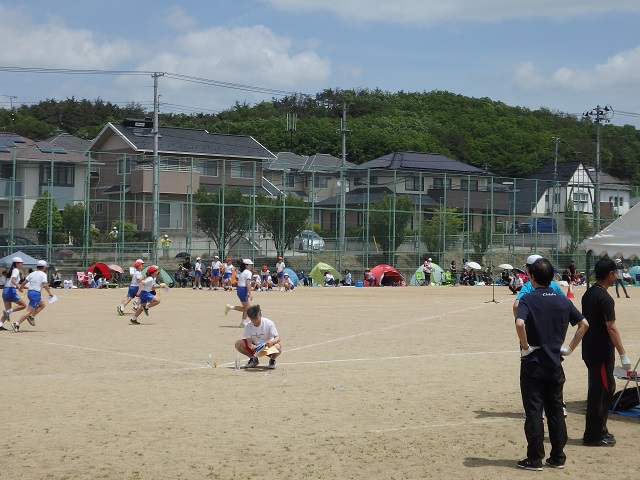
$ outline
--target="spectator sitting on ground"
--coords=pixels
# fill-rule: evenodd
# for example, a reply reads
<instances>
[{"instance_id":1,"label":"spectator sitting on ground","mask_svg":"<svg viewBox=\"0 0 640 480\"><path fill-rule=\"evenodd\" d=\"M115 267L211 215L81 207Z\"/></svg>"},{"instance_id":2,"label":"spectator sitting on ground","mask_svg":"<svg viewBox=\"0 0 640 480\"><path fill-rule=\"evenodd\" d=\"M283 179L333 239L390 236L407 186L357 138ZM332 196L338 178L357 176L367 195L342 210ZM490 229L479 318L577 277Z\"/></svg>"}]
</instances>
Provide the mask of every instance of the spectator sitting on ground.
<instances>
[{"instance_id":1,"label":"spectator sitting on ground","mask_svg":"<svg viewBox=\"0 0 640 480\"><path fill-rule=\"evenodd\" d=\"M52 281L51 286L54 288L61 288L62 286L62 278L60 273L58 269L54 269L52 276Z\"/></svg>"},{"instance_id":2,"label":"spectator sitting on ground","mask_svg":"<svg viewBox=\"0 0 640 480\"><path fill-rule=\"evenodd\" d=\"M335 281L334 277L328 269L325 273L324 278L324 286L335 286Z\"/></svg>"},{"instance_id":3,"label":"spectator sitting on ground","mask_svg":"<svg viewBox=\"0 0 640 480\"><path fill-rule=\"evenodd\" d=\"M521 290L524 283L521 277L517 272L513 271L513 275L511 279L511 281L509 285L509 288L514 295L518 293Z\"/></svg>"},{"instance_id":4,"label":"spectator sitting on ground","mask_svg":"<svg viewBox=\"0 0 640 480\"><path fill-rule=\"evenodd\" d=\"M345 268L344 273L342 280L339 282L344 286L351 286L352 282L352 276L349 270Z\"/></svg>"},{"instance_id":5,"label":"spectator sitting on ground","mask_svg":"<svg viewBox=\"0 0 640 480\"><path fill-rule=\"evenodd\" d=\"M507 286L510 284L511 280L507 269L504 269L501 274L501 281L503 285Z\"/></svg>"},{"instance_id":6,"label":"spectator sitting on ground","mask_svg":"<svg viewBox=\"0 0 640 480\"><path fill-rule=\"evenodd\" d=\"M371 274L369 269L366 269L364 273L364 283L368 286L376 286L377 284L377 278Z\"/></svg>"}]
</instances>

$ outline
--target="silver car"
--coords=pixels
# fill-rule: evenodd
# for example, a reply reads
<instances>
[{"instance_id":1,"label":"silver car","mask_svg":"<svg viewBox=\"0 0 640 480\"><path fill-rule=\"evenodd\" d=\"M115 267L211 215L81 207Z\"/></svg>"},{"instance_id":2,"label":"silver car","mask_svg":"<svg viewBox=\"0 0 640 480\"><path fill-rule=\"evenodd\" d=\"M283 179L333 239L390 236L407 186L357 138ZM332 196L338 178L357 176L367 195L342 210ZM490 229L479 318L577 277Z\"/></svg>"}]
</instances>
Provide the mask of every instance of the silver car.
<instances>
[{"instance_id":1,"label":"silver car","mask_svg":"<svg viewBox=\"0 0 640 480\"><path fill-rule=\"evenodd\" d=\"M324 251L325 243L323 239L316 232L309 230L303 230L300 234L296 242L298 250L305 251L313 250L314 251Z\"/></svg>"}]
</instances>

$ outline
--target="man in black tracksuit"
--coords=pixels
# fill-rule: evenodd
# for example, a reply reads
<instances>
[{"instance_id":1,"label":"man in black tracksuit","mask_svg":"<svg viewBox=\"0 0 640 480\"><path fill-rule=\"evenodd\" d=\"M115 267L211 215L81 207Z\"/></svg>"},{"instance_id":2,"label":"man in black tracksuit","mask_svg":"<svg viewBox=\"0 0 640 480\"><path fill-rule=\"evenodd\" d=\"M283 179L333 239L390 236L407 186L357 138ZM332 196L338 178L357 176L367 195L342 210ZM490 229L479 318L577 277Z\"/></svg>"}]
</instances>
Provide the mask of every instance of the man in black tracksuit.
<instances>
[{"instance_id":1,"label":"man in black tracksuit","mask_svg":"<svg viewBox=\"0 0 640 480\"><path fill-rule=\"evenodd\" d=\"M563 410L563 387L565 377L561 362L563 355L569 355L577 347L588 328L588 323L572 302L548 287L554 275L554 268L548 260L540 258L530 266L529 271L534 291L522 297L519 303L516 318L516 328L521 348L520 388L526 417L524 429L527 442L527 458L517 463L518 468L529 470L542 470L542 461L545 455L544 438L543 409L547 417L551 447L550 455L545 464L553 468L564 468L566 457L564 450L567 440L567 433ZM569 323L578 327L574 336L568 347L563 347Z\"/></svg>"},{"instance_id":2,"label":"man in black tracksuit","mask_svg":"<svg viewBox=\"0 0 640 480\"><path fill-rule=\"evenodd\" d=\"M610 447L615 445L616 439L607 429L608 412L615 390L615 380L613 374L615 359L615 350L619 353L622 366L627 372L631 367L631 363L626 353L616 326L615 309L615 302L607 290L616 283L616 264L609 258L602 258L596 263L594 270L597 280L582 297L582 311L591 326L583 339L582 358L588 369L588 387L586 425L583 440L584 446L597 446Z\"/></svg>"}]
</instances>

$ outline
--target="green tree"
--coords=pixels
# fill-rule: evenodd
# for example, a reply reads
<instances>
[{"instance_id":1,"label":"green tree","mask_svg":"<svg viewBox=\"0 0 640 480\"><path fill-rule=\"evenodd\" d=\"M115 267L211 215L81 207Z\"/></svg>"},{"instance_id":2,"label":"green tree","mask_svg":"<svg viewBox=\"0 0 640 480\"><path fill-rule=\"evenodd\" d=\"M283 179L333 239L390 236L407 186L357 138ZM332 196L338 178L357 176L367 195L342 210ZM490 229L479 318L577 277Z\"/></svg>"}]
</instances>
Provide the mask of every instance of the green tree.
<instances>
[{"instance_id":1,"label":"green tree","mask_svg":"<svg viewBox=\"0 0 640 480\"><path fill-rule=\"evenodd\" d=\"M429 251L436 252L441 252L445 251L445 244L446 238L459 235L462 229L463 223L463 218L461 214L457 213L457 209L451 208L438 207L430 210L435 213L427 220L423 226L423 239Z\"/></svg>"},{"instance_id":2,"label":"green tree","mask_svg":"<svg viewBox=\"0 0 640 480\"><path fill-rule=\"evenodd\" d=\"M575 252L582 241L591 235L593 227L584 213L575 211L572 200L568 200L565 205L564 220L565 226L569 235L570 240L567 246L568 253L572 253Z\"/></svg>"},{"instance_id":3,"label":"green tree","mask_svg":"<svg viewBox=\"0 0 640 480\"><path fill-rule=\"evenodd\" d=\"M371 204L369 218L369 235L381 246L383 251L391 253L395 252L399 246L403 243L410 232L409 225L414 212L414 207L413 202L407 195L401 196L385 195L381 203L377 204Z\"/></svg>"},{"instance_id":4,"label":"green tree","mask_svg":"<svg viewBox=\"0 0 640 480\"><path fill-rule=\"evenodd\" d=\"M65 234L63 228L63 223L62 216L59 210L56 206L48 191L46 189L34 204L27 224L27 228L33 228L38 230L38 242L45 245L48 241L48 226L51 225L53 243L66 243Z\"/></svg>"},{"instance_id":5,"label":"green tree","mask_svg":"<svg viewBox=\"0 0 640 480\"><path fill-rule=\"evenodd\" d=\"M283 255L285 251L290 248L295 237L308 225L310 210L308 203L296 196L290 194L286 196L282 195L275 199L269 199L263 194L259 194L257 198L257 202L256 218L259 225L266 231L272 235L273 240L276 250L279 255Z\"/></svg>"},{"instance_id":6,"label":"green tree","mask_svg":"<svg viewBox=\"0 0 640 480\"><path fill-rule=\"evenodd\" d=\"M85 221L86 215L86 207L83 203L76 204L67 204L61 212L64 231L69 235L71 241L74 246L84 246L86 225ZM91 223L91 211L89 211L89 226Z\"/></svg>"},{"instance_id":7,"label":"green tree","mask_svg":"<svg viewBox=\"0 0 640 480\"><path fill-rule=\"evenodd\" d=\"M472 233L472 237L471 241L474 249L474 252L479 253L483 253L487 251L490 240L490 233L491 229L490 224L486 217L483 217L479 231Z\"/></svg>"},{"instance_id":8,"label":"green tree","mask_svg":"<svg viewBox=\"0 0 640 480\"><path fill-rule=\"evenodd\" d=\"M208 192L204 187L200 187L193 197L196 208L196 226L213 240L220 251L220 255L224 256L225 252L236 244L251 228L251 208L247 199L243 197L241 190L237 188L221 188L213 192Z\"/></svg>"},{"instance_id":9,"label":"green tree","mask_svg":"<svg viewBox=\"0 0 640 480\"><path fill-rule=\"evenodd\" d=\"M112 232L114 227L118 234L115 241L119 242L121 238L122 232L124 232L124 242L135 242L140 241L140 233L134 223L125 220L124 222L118 221L114 221L112 227Z\"/></svg>"}]
</instances>

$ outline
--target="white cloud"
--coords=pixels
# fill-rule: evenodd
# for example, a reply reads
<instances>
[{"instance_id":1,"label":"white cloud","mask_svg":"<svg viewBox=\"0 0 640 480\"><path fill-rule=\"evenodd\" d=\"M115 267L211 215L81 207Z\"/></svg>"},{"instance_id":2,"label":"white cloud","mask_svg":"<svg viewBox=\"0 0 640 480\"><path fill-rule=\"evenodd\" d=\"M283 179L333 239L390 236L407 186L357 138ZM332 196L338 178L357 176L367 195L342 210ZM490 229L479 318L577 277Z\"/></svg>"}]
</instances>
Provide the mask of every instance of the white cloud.
<instances>
[{"instance_id":1,"label":"white cloud","mask_svg":"<svg viewBox=\"0 0 640 480\"><path fill-rule=\"evenodd\" d=\"M185 32L195 28L197 24L197 20L191 16L187 14L183 8L179 6L174 6L170 8L166 15L162 16L160 23L173 30Z\"/></svg>"},{"instance_id":2,"label":"white cloud","mask_svg":"<svg viewBox=\"0 0 640 480\"><path fill-rule=\"evenodd\" d=\"M373 2L369 0L260 0L282 11L327 11L350 21L365 22L373 21L394 22L404 24L431 25L454 21L500 21L508 19L545 18L559 20L612 11L640 11L640 3L636 0L611 0L607 2L600 0L429 0L397 0L393 2Z\"/></svg>"},{"instance_id":3,"label":"white cloud","mask_svg":"<svg viewBox=\"0 0 640 480\"><path fill-rule=\"evenodd\" d=\"M553 72L545 74L531 62L522 63L515 70L514 77L515 81L520 87L531 90L554 89L588 92L598 94L613 92L617 94L624 92L630 95L637 91L637 87L640 82L640 45L638 47L618 53L609 58L603 63L594 65L592 68L584 70L562 67Z\"/></svg>"},{"instance_id":4,"label":"white cloud","mask_svg":"<svg viewBox=\"0 0 640 480\"><path fill-rule=\"evenodd\" d=\"M92 32L84 29L74 30L67 28L61 18L53 15L48 16L45 22L39 24L26 9L7 7L0 5L0 16L2 23L0 30L0 64L9 66L80 69L108 69L132 57L133 53L130 42L120 39L100 39Z\"/></svg>"}]
</instances>

